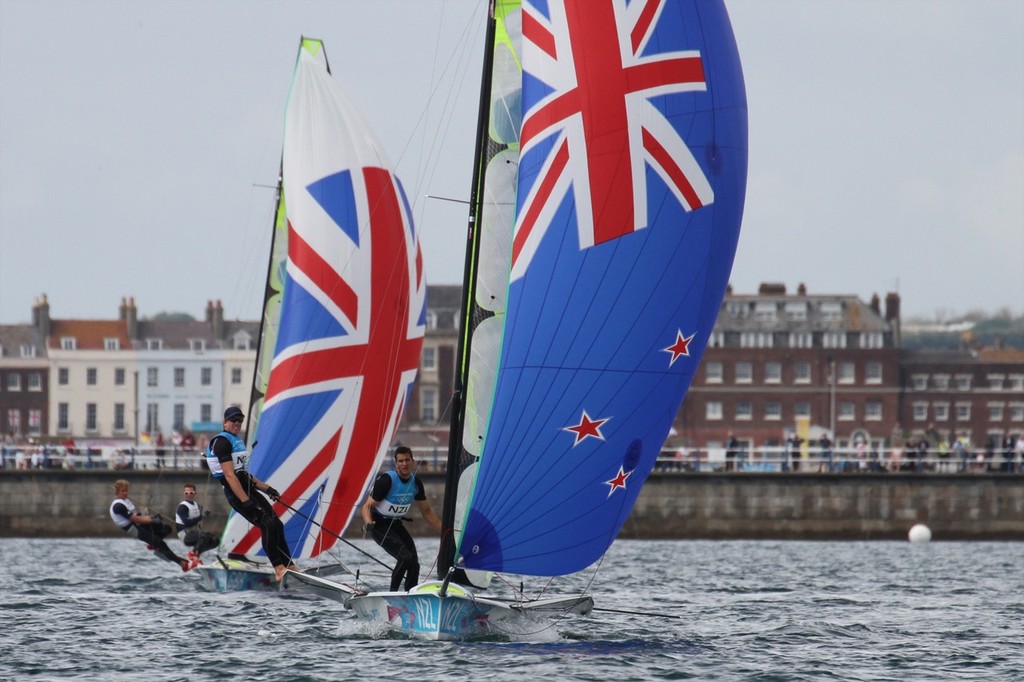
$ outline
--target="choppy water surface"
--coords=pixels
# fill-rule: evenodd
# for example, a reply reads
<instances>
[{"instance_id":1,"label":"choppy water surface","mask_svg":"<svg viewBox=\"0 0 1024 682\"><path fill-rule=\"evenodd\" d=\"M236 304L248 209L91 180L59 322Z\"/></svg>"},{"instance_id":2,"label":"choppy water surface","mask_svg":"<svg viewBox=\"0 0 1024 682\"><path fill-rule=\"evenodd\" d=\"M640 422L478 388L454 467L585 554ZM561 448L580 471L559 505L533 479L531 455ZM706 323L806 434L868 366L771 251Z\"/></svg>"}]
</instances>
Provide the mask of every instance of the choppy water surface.
<instances>
[{"instance_id":1,"label":"choppy water surface","mask_svg":"<svg viewBox=\"0 0 1024 682\"><path fill-rule=\"evenodd\" d=\"M286 680L411 679L563 680L743 679L758 680L847 679L879 680L1024 679L1024 543L863 543L624 541L615 544L599 571L562 580L560 592L578 591L590 585L599 610L587 618L568 618L543 631L521 635L516 642L434 643L409 640L360 624L337 603L253 593L216 594L203 591L194 578L155 558L138 541L0 539L0 679L81 680L199 680L240 678ZM422 556L433 555L437 542L419 541ZM676 616L672 618L637 615L639 611Z\"/></svg>"}]
</instances>

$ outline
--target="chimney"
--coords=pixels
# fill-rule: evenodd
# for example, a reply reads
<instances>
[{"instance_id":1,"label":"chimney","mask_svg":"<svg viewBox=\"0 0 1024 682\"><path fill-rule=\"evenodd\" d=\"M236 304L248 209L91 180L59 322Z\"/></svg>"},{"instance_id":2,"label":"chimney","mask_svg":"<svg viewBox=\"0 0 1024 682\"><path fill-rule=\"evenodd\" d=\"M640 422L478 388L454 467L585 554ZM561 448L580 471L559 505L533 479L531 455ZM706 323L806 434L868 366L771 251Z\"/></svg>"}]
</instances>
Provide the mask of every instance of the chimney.
<instances>
[{"instance_id":1,"label":"chimney","mask_svg":"<svg viewBox=\"0 0 1024 682\"><path fill-rule=\"evenodd\" d=\"M807 288L805 284L806 283L800 283L798 286L797 294L800 296L806 296L807 294Z\"/></svg>"},{"instance_id":2,"label":"chimney","mask_svg":"<svg viewBox=\"0 0 1024 682\"><path fill-rule=\"evenodd\" d=\"M138 333L137 310L134 297L130 297L126 306L125 307L125 320L127 334L130 340L137 340Z\"/></svg>"},{"instance_id":3,"label":"chimney","mask_svg":"<svg viewBox=\"0 0 1024 682\"><path fill-rule=\"evenodd\" d=\"M127 318L127 305L126 298L122 297L120 302L119 309L119 321L125 322Z\"/></svg>"},{"instance_id":4,"label":"chimney","mask_svg":"<svg viewBox=\"0 0 1024 682\"><path fill-rule=\"evenodd\" d=\"M44 339L49 337L51 329L51 323L47 296L44 292L32 307L32 322L33 326L39 329Z\"/></svg>"},{"instance_id":5,"label":"chimney","mask_svg":"<svg viewBox=\"0 0 1024 682\"><path fill-rule=\"evenodd\" d=\"M208 300L205 312L205 320L208 324L212 324L213 320L213 313L214 309L212 300Z\"/></svg>"},{"instance_id":6,"label":"chimney","mask_svg":"<svg viewBox=\"0 0 1024 682\"><path fill-rule=\"evenodd\" d=\"M885 302L885 320L892 326L894 343L896 347L901 347L900 314L900 297L898 293L890 292L886 295Z\"/></svg>"},{"instance_id":7,"label":"chimney","mask_svg":"<svg viewBox=\"0 0 1024 682\"><path fill-rule=\"evenodd\" d=\"M880 315L880 298L876 292L872 297L870 303L870 308L875 314Z\"/></svg>"},{"instance_id":8,"label":"chimney","mask_svg":"<svg viewBox=\"0 0 1024 682\"><path fill-rule=\"evenodd\" d=\"M784 283L773 283L765 282L760 285L758 293L762 295L786 295L786 287Z\"/></svg>"},{"instance_id":9,"label":"chimney","mask_svg":"<svg viewBox=\"0 0 1024 682\"><path fill-rule=\"evenodd\" d=\"M223 309L221 301L217 299L216 306L212 312L213 335L216 340L223 340L224 330Z\"/></svg>"}]
</instances>

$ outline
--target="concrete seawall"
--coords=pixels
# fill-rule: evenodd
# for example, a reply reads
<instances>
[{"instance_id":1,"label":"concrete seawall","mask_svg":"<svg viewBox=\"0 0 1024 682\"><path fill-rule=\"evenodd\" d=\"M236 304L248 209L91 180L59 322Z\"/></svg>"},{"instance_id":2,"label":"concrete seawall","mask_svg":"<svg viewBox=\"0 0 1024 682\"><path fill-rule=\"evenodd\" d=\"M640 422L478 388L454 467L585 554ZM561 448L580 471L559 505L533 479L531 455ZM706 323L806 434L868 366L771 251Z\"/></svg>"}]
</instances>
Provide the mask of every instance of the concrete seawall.
<instances>
[{"instance_id":1,"label":"concrete seawall","mask_svg":"<svg viewBox=\"0 0 1024 682\"><path fill-rule=\"evenodd\" d=\"M1024 476L995 474L952 475L934 474L843 475L740 473L729 474L657 472L649 479L619 537L654 539L793 539L811 540L904 539L913 523L927 523L936 540L1024 540ZM131 481L131 498L140 506L172 518L185 481L197 484L199 502L212 513L206 527L216 532L223 526L228 508L219 484L202 471L30 471L4 471L0 476L0 537L124 537L111 521L107 512L113 497L112 483L120 477ZM442 479L441 474L422 474L432 507L440 514ZM433 533L425 523L408 524L413 535Z\"/></svg>"}]
</instances>

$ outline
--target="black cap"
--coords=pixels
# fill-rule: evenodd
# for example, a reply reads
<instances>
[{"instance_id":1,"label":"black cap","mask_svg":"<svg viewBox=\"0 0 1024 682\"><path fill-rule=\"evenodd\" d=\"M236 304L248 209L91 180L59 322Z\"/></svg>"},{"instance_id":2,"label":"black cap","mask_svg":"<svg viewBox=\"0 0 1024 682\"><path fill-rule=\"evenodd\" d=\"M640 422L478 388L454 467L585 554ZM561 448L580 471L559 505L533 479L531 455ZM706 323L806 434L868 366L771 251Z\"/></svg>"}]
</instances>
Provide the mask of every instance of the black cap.
<instances>
[{"instance_id":1,"label":"black cap","mask_svg":"<svg viewBox=\"0 0 1024 682\"><path fill-rule=\"evenodd\" d=\"M235 406L231 406L225 410L224 415L224 420L226 421L238 418L244 419L245 415L239 407Z\"/></svg>"}]
</instances>

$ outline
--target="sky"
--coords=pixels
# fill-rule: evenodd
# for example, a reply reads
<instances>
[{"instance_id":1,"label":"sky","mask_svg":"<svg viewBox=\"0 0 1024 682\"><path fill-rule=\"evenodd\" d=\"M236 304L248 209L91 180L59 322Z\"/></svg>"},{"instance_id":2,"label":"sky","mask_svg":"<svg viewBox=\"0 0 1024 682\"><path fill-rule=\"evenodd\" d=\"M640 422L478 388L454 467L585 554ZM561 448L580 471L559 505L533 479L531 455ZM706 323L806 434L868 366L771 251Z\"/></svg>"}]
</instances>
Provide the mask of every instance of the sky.
<instances>
[{"instance_id":1,"label":"sky","mask_svg":"<svg viewBox=\"0 0 1024 682\"><path fill-rule=\"evenodd\" d=\"M221 300L228 319L258 319L268 255L285 106L300 35L323 38L333 73L377 131L413 203L429 283L460 282L469 190L486 4L485 0L230 0L177 2L104 0L0 0L0 324L28 323L36 297L46 293L54 319L114 319L122 297L134 297L142 318L180 311L202 318L207 300ZM948 319L972 311L1024 313L1024 0L726 0L743 63L750 118L749 171L745 214L731 281L735 293L754 293L763 281L823 294L901 294L903 316Z\"/></svg>"}]
</instances>

